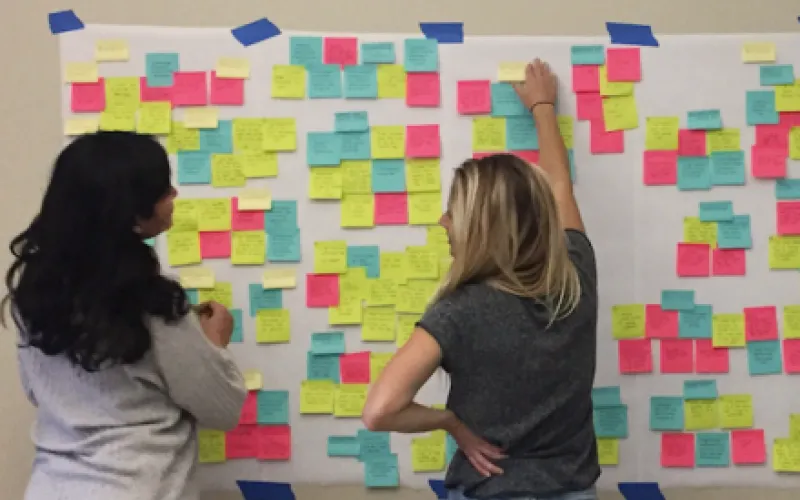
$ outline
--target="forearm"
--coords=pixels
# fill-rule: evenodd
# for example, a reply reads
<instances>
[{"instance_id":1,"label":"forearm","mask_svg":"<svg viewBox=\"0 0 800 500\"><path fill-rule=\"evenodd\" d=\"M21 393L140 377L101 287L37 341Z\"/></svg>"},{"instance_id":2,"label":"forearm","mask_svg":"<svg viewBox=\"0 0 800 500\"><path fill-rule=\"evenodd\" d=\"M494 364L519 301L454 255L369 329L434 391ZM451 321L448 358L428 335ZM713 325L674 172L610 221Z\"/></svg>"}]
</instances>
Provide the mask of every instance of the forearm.
<instances>
[{"instance_id":1,"label":"forearm","mask_svg":"<svg viewBox=\"0 0 800 500\"><path fill-rule=\"evenodd\" d=\"M555 188L571 190L568 153L559 129L554 105L547 104L539 104L532 109L539 141L540 154L539 165L547 174L551 184Z\"/></svg>"},{"instance_id":2,"label":"forearm","mask_svg":"<svg viewBox=\"0 0 800 500\"><path fill-rule=\"evenodd\" d=\"M456 420L454 414L448 410L435 409L412 402L407 406L396 411L366 416L365 421L371 431L389 431L403 433L417 433L438 430L450 431Z\"/></svg>"}]
</instances>

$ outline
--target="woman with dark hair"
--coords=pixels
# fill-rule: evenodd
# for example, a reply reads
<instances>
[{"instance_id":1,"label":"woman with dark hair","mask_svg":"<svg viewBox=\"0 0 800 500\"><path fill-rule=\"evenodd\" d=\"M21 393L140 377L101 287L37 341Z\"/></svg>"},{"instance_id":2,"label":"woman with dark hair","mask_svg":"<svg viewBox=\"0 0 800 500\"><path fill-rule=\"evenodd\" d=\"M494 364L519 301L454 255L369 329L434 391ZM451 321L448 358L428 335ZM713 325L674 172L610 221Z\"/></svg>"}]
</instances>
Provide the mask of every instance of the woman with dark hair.
<instances>
[{"instance_id":1,"label":"woman with dark hair","mask_svg":"<svg viewBox=\"0 0 800 500\"><path fill-rule=\"evenodd\" d=\"M226 430L236 426L246 394L242 377L226 349L234 326L230 313L218 303L205 304L200 315L192 310L182 286L162 275L155 252L143 241L171 228L175 190L171 185L169 161L164 149L152 137L120 132L103 132L75 139L58 157L38 215L9 245L15 260L6 274L7 296L3 299L20 331L18 354L21 382L28 397L38 410L32 435L37 452L25 500L192 500L198 498L193 483L197 452L196 427Z\"/></svg>"}]
</instances>

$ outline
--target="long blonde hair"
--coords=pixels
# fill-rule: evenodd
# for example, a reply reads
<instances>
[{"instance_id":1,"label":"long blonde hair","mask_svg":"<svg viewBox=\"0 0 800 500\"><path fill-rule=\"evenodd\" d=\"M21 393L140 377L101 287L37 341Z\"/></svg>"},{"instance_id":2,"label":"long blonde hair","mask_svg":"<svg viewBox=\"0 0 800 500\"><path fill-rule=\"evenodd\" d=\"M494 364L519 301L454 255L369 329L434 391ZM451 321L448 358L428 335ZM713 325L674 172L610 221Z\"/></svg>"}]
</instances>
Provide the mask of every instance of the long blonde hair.
<instances>
[{"instance_id":1,"label":"long blonde hair","mask_svg":"<svg viewBox=\"0 0 800 500\"><path fill-rule=\"evenodd\" d=\"M578 305L581 293L579 277L569 257L564 230L559 219L558 208L548 180L540 168L533 166L513 155L501 154L464 162L455 172L448 202L448 213L452 226L450 233L453 260L450 269L433 301L437 301L467 283L483 282L494 288L517 296L531 298L544 304L551 313L551 323L572 313Z\"/></svg>"}]
</instances>

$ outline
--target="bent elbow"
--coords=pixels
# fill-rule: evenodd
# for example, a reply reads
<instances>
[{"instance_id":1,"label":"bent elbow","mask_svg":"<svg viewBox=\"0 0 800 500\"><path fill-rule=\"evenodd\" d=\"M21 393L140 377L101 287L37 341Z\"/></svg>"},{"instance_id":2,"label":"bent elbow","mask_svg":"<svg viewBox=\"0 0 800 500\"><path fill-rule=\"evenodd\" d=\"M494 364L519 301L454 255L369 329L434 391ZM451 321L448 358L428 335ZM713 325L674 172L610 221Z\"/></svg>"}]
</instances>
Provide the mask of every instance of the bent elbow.
<instances>
[{"instance_id":1,"label":"bent elbow","mask_svg":"<svg viewBox=\"0 0 800 500\"><path fill-rule=\"evenodd\" d=\"M371 431L388 431L386 413L383 409L373 404L366 404L362 413L362 421L366 428Z\"/></svg>"}]
</instances>

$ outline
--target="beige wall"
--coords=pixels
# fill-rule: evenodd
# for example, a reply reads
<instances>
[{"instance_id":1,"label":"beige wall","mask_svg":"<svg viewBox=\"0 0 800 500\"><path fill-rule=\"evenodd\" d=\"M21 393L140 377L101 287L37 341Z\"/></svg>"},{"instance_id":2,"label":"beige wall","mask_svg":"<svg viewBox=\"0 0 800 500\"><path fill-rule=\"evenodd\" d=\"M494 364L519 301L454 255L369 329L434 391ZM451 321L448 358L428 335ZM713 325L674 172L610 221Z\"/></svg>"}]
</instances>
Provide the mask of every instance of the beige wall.
<instances>
[{"instance_id":1,"label":"beige wall","mask_svg":"<svg viewBox=\"0 0 800 500\"><path fill-rule=\"evenodd\" d=\"M552 0L494 0L491 4L486 0L343 0L336 1L260 0L74 0L67 2L52 0L3 0L0 32L0 66L6 70L0 82L0 184L0 269L8 268L7 241L27 223L34 212L52 160L62 140L59 95L60 76L56 38L49 34L46 17L48 12L71 7L87 23L189 26L235 26L265 15L284 29L370 32L415 32L419 21L463 21L468 34L583 35L603 34L605 20L651 23L657 33L797 32L800 7L796 0L768 0L757 4L751 0ZM0 479L2 499L21 499L32 456L28 430L34 414L19 389L15 364L13 335L3 334L0 343ZM359 487L327 489L323 492L313 487L298 487L298 498L339 498L353 500L364 497L431 498L430 492L368 493ZM718 489L713 491L677 492L667 498L717 500L790 499L790 495L740 489L728 493ZM209 498L233 499L239 496L213 495ZM604 498L619 498L613 494Z\"/></svg>"}]
</instances>

